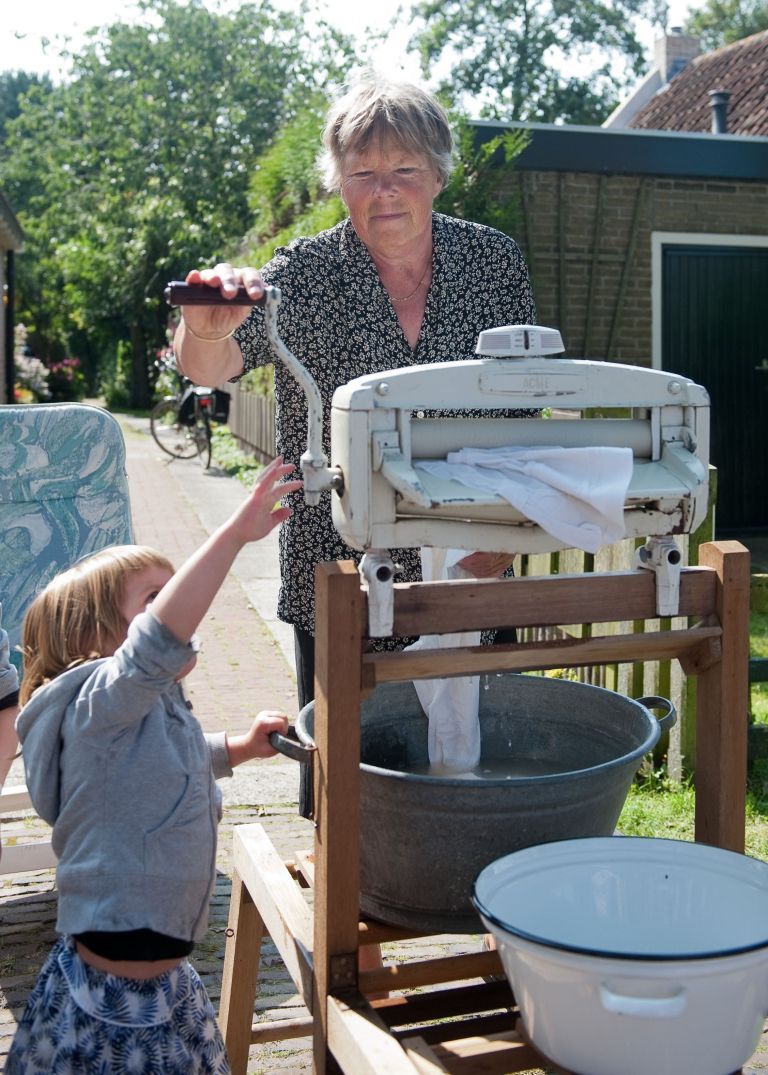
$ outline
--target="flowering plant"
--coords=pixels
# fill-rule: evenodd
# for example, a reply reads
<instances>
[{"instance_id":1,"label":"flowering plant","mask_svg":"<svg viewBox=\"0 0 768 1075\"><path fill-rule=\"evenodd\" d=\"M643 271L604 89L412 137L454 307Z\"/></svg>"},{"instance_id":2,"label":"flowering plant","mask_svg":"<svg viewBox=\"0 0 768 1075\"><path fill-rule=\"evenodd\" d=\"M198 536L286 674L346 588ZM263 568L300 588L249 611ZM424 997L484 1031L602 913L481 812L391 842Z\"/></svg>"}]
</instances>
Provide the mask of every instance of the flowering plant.
<instances>
[{"instance_id":1,"label":"flowering plant","mask_svg":"<svg viewBox=\"0 0 768 1075\"><path fill-rule=\"evenodd\" d=\"M79 401L86 395L86 381L79 358L73 356L48 365L48 382L51 394L51 398L55 401Z\"/></svg>"},{"instance_id":2,"label":"flowering plant","mask_svg":"<svg viewBox=\"0 0 768 1075\"><path fill-rule=\"evenodd\" d=\"M14 396L16 402L28 403L45 401L50 400L51 394L48 383L48 370L41 360L35 357L17 353L14 360L15 364L15 373Z\"/></svg>"},{"instance_id":3,"label":"flowering plant","mask_svg":"<svg viewBox=\"0 0 768 1075\"><path fill-rule=\"evenodd\" d=\"M34 356L28 343L28 330L22 322L14 326L14 402L31 403L50 400L50 391L48 385L48 370L42 361Z\"/></svg>"},{"instance_id":4,"label":"flowering plant","mask_svg":"<svg viewBox=\"0 0 768 1075\"><path fill-rule=\"evenodd\" d=\"M181 383L181 375L178 370L174 351L172 345L168 344L156 351L156 361L155 365L159 372L156 378L155 387L155 392L159 399L166 395L174 395L179 391Z\"/></svg>"}]
</instances>

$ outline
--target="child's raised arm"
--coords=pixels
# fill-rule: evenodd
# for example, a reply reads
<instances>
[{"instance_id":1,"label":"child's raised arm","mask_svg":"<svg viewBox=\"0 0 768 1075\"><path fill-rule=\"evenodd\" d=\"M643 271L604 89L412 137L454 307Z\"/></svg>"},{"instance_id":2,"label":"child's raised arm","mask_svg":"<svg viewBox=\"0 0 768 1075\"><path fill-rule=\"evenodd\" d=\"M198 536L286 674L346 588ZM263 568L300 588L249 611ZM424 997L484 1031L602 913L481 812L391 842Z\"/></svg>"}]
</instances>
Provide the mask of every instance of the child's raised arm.
<instances>
[{"instance_id":1,"label":"child's raised arm","mask_svg":"<svg viewBox=\"0 0 768 1075\"><path fill-rule=\"evenodd\" d=\"M262 538L292 514L292 509L276 505L282 496L300 489L303 483L299 480L280 482L295 469L278 457L261 472L253 488L241 505L182 566L162 589L151 606L152 614L181 641L188 642L196 630L223 582L237 555L244 545Z\"/></svg>"}]
</instances>

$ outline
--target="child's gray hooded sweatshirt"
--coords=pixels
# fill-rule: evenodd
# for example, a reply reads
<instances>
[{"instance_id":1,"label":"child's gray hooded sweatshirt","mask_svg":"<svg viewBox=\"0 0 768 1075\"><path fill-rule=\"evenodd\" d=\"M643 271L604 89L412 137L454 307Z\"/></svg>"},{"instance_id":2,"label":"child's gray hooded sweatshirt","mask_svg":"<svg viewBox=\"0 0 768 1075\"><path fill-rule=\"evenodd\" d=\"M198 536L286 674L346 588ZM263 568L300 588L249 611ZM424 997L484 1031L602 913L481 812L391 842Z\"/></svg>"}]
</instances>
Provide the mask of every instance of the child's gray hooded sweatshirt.
<instances>
[{"instance_id":1,"label":"child's gray hooded sweatshirt","mask_svg":"<svg viewBox=\"0 0 768 1075\"><path fill-rule=\"evenodd\" d=\"M126 640L113 655L69 669L36 691L17 718L17 732L22 743L27 785L36 811L53 826L52 846L58 857L57 884L59 892L57 930L66 934L146 928L185 940L198 940L206 930L209 901L215 879L216 840L221 798L214 778L231 774L225 735L205 736L174 680L189 662L192 647L181 642L148 611L133 619Z\"/></svg>"}]
</instances>

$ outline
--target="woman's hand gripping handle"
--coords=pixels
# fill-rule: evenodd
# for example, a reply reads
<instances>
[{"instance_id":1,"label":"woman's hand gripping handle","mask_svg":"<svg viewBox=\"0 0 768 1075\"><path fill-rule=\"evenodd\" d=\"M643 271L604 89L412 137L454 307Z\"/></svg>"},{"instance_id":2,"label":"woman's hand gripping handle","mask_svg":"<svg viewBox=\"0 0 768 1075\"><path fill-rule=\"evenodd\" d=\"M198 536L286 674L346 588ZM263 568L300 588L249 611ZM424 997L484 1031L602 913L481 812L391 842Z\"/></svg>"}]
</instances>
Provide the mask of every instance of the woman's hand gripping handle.
<instances>
[{"instance_id":1,"label":"woman's hand gripping handle","mask_svg":"<svg viewBox=\"0 0 768 1075\"><path fill-rule=\"evenodd\" d=\"M165 288L165 297L169 304L180 307L181 321L174 337L174 349L179 367L185 375L198 384L217 385L243 372L243 361L239 346L231 337L248 315L252 307L265 301L265 286L255 268L235 268L227 263L220 263L212 269L194 270L188 273L185 281L173 281Z\"/></svg>"}]
</instances>

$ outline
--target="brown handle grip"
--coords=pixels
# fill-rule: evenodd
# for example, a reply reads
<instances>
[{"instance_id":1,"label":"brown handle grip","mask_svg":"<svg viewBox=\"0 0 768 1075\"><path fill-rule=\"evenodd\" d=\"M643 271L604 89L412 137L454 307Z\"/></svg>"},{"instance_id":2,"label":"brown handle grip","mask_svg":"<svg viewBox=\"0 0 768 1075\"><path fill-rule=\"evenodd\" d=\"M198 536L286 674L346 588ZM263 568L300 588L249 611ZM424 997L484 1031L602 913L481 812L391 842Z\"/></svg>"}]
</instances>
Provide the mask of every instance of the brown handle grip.
<instances>
[{"instance_id":1,"label":"brown handle grip","mask_svg":"<svg viewBox=\"0 0 768 1075\"><path fill-rule=\"evenodd\" d=\"M290 727L285 736L276 731L271 733L268 738L271 746L281 754L300 763L310 764L316 751L316 747L303 744L299 741L294 727Z\"/></svg>"},{"instance_id":2,"label":"brown handle grip","mask_svg":"<svg viewBox=\"0 0 768 1075\"><path fill-rule=\"evenodd\" d=\"M167 284L164 292L164 296L167 303L172 306L195 305L228 305L251 306L264 304L264 296L256 300L249 296L244 287L240 286L236 295L231 298L224 298L221 294L219 288L201 284L188 284L182 281L172 281Z\"/></svg>"}]
</instances>

